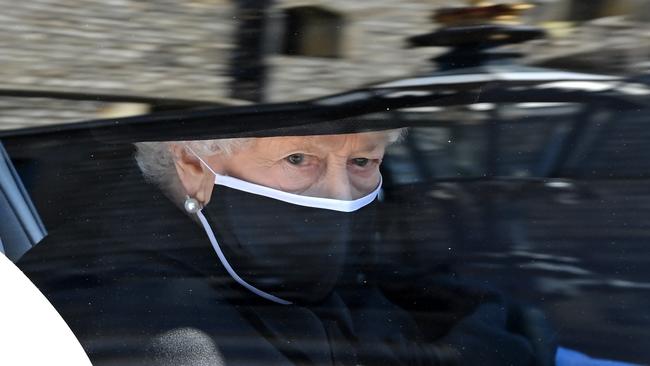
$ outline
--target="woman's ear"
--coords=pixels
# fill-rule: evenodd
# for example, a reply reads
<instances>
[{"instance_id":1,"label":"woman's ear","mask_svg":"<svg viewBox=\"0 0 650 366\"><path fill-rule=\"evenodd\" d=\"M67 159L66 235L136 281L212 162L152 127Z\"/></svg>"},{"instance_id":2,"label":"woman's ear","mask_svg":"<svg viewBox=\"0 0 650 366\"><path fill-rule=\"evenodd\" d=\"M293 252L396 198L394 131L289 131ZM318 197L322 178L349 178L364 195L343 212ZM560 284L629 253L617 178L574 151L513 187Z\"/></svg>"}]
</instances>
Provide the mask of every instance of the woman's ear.
<instances>
[{"instance_id":1,"label":"woman's ear","mask_svg":"<svg viewBox=\"0 0 650 366\"><path fill-rule=\"evenodd\" d=\"M187 195L196 199L204 205L209 201L212 191L214 183L214 175L203 163L197 156L190 152L182 144L170 144L170 150L174 158L175 166L179 179Z\"/></svg>"}]
</instances>

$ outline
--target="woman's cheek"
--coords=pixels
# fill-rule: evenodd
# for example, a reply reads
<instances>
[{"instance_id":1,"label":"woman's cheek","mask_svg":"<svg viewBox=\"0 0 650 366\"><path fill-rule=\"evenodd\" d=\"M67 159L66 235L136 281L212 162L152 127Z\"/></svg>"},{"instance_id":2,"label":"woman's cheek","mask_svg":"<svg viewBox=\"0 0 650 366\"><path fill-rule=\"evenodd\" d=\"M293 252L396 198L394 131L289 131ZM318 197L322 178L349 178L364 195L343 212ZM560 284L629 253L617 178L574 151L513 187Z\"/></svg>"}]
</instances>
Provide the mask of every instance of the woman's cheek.
<instances>
[{"instance_id":1,"label":"woman's cheek","mask_svg":"<svg viewBox=\"0 0 650 366\"><path fill-rule=\"evenodd\" d=\"M353 180L355 188L360 192L365 194L369 193L375 189L379 183L380 177L379 166L375 164L375 166L361 170L357 169L351 173Z\"/></svg>"},{"instance_id":2,"label":"woman's cheek","mask_svg":"<svg viewBox=\"0 0 650 366\"><path fill-rule=\"evenodd\" d=\"M316 181L318 177L318 170L316 166L307 165L302 167L285 166L280 169L277 169L274 173L274 180L278 183L276 188L291 193L299 194L310 188Z\"/></svg>"}]
</instances>

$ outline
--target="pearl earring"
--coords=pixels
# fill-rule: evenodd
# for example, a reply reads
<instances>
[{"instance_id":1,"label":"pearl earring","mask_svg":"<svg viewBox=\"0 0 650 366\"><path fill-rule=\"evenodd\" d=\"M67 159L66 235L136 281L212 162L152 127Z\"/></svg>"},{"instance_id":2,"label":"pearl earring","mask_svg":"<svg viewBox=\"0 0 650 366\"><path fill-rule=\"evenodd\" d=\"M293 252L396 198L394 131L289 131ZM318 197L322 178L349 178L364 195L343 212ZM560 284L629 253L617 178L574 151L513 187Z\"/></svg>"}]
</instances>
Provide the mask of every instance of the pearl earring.
<instances>
[{"instance_id":1,"label":"pearl earring","mask_svg":"<svg viewBox=\"0 0 650 366\"><path fill-rule=\"evenodd\" d=\"M186 198L184 202L184 207L187 212L191 214L193 214L197 212L201 209L201 206L199 202L194 198L189 197L191 196L186 196Z\"/></svg>"}]
</instances>

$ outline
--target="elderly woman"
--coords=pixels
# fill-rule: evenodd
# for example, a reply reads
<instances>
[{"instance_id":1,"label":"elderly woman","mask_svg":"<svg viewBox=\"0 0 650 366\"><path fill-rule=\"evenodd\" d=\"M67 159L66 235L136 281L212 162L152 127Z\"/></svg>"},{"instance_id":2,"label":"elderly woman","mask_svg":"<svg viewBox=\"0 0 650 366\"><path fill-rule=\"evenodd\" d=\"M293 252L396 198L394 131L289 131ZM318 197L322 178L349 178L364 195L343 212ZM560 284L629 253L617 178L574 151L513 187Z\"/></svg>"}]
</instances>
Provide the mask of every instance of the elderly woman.
<instances>
[{"instance_id":1,"label":"elderly woman","mask_svg":"<svg viewBox=\"0 0 650 366\"><path fill-rule=\"evenodd\" d=\"M381 240L378 201L382 180L379 169L386 147L400 137L401 129L335 135L297 136L137 144L136 160L147 182L127 178L106 201L97 203L106 215L82 215L77 222L53 234L23 258L20 265L64 317L81 342L94 364L202 364L234 365L461 364L530 365L540 361L539 345L511 327L511 320L500 297L492 292L460 286L454 281L424 278L412 283L382 273L373 254L373 243ZM54 275L51 268L66 268Z\"/></svg>"},{"instance_id":2,"label":"elderly woman","mask_svg":"<svg viewBox=\"0 0 650 366\"><path fill-rule=\"evenodd\" d=\"M144 175L163 187L171 199L200 221L220 261L232 278L255 294L281 304L292 303L288 298L300 298L316 301L327 295L336 283L348 251L350 238L353 228L357 238L360 230L370 233L373 227L359 228L353 224L354 212L374 201L381 186L379 168L386 146L398 138L401 130L392 130L354 134L203 141L181 144L140 143L137 158ZM271 293L286 292L282 298ZM240 276L239 269L245 272L245 279Z\"/></svg>"}]
</instances>

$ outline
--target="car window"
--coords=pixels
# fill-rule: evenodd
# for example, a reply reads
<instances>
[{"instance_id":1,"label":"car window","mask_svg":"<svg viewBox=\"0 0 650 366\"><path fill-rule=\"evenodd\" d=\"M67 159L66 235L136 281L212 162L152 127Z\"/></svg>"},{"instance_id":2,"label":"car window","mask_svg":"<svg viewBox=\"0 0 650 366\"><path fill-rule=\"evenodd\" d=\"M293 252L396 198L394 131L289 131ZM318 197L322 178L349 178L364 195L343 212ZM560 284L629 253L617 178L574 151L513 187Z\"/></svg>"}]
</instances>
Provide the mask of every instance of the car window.
<instances>
[{"instance_id":1,"label":"car window","mask_svg":"<svg viewBox=\"0 0 650 366\"><path fill-rule=\"evenodd\" d=\"M399 2L376 4L193 1L181 4L124 2L118 5L10 4L4 27L9 51L0 96L0 139L8 157L2 171L3 217L11 217L13 224L0 226L0 247L49 299L95 364L493 364L533 365L646 364L650 355L644 344L649 324L648 231L648 95L645 27L647 3L598 1L587 11L575 1L540 2L534 8L526 4L471 2L450 7L441 2ZM25 241L19 207L26 207L47 234L43 240Z\"/></svg>"}]
</instances>

